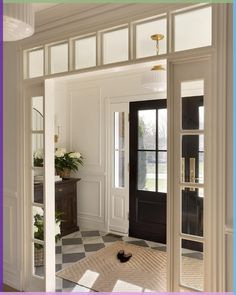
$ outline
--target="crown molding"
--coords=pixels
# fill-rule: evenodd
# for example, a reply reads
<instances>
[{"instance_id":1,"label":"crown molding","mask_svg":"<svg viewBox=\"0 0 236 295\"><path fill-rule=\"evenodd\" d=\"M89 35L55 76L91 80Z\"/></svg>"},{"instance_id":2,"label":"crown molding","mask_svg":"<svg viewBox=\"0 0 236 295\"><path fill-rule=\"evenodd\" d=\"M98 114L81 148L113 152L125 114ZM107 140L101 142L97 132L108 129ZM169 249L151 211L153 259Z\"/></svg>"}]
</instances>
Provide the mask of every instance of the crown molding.
<instances>
[{"instance_id":1,"label":"crown molding","mask_svg":"<svg viewBox=\"0 0 236 295\"><path fill-rule=\"evenodd\" d=\"M32 37L19 41L22 48L32 48L41 45L66 39L70 37L79 36L106 29L107 28L127 23L131 21L136 21L143 18L146 18L171 11L180 9L191 5L193 4L176 4L171 3L167 4L163 3L159 4L136 4L60 4L37 13L36 16L37 21L36 22L36 28L35 33Z\"/></svg>"}]
</instances>

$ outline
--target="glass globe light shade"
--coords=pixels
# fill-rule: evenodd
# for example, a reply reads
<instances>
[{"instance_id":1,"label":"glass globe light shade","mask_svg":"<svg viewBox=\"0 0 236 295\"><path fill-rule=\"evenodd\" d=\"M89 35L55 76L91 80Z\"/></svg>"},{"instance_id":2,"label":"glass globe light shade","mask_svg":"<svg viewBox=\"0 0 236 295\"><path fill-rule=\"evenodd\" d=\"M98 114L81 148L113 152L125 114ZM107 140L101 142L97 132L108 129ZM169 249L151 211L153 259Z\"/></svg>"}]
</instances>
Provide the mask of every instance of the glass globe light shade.
<instances>
[{"instance_id":1,"label":"glass globe light shade","mask_svg":"<svg viewBox=\"0 0 236 295\"><path fill-rule=\"evenodd\" d=\"M166 91L166 73L165 69L160 67L161 68L156 69L154 68L149 72L145 73L142 78L142 86L145 88L150 89L156 92L162 92Z\"/></svg>"},{"instance_id":2,"label":"glass globe light shade","mask_svg":"<svg viewBox=\"0 0 236 295\"><path fill-rule=\"evenodd\" d=\"M3 41L15 41L23 39L32 35L33 35L34 31L34 12L33 8L32 3L28 3L14 4L10 3L8 4L4 4L3 19Z\"/></svg>"}]
</instances>

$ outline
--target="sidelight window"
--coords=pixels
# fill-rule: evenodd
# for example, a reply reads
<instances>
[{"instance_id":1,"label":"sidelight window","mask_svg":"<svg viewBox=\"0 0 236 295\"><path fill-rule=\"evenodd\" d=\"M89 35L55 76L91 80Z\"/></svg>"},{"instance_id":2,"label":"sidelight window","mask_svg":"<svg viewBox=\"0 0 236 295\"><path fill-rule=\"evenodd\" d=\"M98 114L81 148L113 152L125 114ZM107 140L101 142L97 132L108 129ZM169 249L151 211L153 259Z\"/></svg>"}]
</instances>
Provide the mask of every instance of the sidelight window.
<instances>
[{"instance_id":1,"label":"sidelight window","mask_svg":"<svg viewBox=\"0 0 236 295\"><path fill-rule=\"evenodd\" d=\"M114 130L115 128L114 137L114 184L116 188L119 188L124 187L124 165L125 157L124 159L125 154L124 145L124 141L125 135L124 137L125 131L125 113L123 112L115 112L114 115Z\"/></svg>"}]
</instances>

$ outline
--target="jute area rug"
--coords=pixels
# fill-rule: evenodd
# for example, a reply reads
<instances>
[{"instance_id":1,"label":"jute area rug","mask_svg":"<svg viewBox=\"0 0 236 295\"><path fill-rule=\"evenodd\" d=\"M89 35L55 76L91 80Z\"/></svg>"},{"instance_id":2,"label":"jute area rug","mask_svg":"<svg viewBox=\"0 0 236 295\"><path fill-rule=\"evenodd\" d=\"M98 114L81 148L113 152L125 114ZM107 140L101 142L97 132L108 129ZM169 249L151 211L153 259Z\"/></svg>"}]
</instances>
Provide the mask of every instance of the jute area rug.
<instances>
[{"instance_id":1,"label":"jute area rug","mask_svg":"<svg viewBox=\"0 0 236 295\"><path fill-rule=\"evenodd\" d=\"M61 278L65 279L99 292L136 292L153 291L166 292L166 274L167 256L165 252L138 246L122 242L117 242L109 246L106 247L87 257L60 271L56 275ZM202 261L184 256L183 269L188 278L188 272L189 272L191 280L195 280L195 287L199 287L199 285L203 279L203 273L196 273L201 272L201 267ZM117 258L117 252L122 249L126 252L132 252L132 257L127 263L121 263ZM199 271L196 272L196 265ZM193 262L196 264L195 266L191 263Z\"/></svg>"}]
</instances>

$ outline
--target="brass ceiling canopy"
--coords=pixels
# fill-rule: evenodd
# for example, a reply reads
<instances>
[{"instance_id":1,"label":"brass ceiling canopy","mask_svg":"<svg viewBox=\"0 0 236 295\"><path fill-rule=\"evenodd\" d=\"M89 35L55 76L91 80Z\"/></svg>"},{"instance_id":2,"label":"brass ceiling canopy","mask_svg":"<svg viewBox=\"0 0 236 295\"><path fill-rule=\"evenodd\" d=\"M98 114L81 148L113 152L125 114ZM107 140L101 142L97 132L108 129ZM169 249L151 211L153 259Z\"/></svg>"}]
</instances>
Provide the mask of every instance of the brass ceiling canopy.
<instances>
[{"instance_id":1,"label":"brass ceiling canopy","mask_svg":"<svg viewBox=\"0 0 236 295\"><path fill-rule=\"evenodd\" d=\"M165 72L165 68L161 65L154 65L151 70L154 71L160 70L164 70Z\"/></svg>"},{"instance_id":2,"label":"brass ceiling canopy","mask_svg":"<svg viewBox=\"0 0 236 295\"><path fill-rule=\"evenodd\" d=\"M162 34L154 34L156 35L152 35L151 38L151 39L155 41L159 41L163 39L164 39L164 35Z\"/></svg>"}]
</instances>

